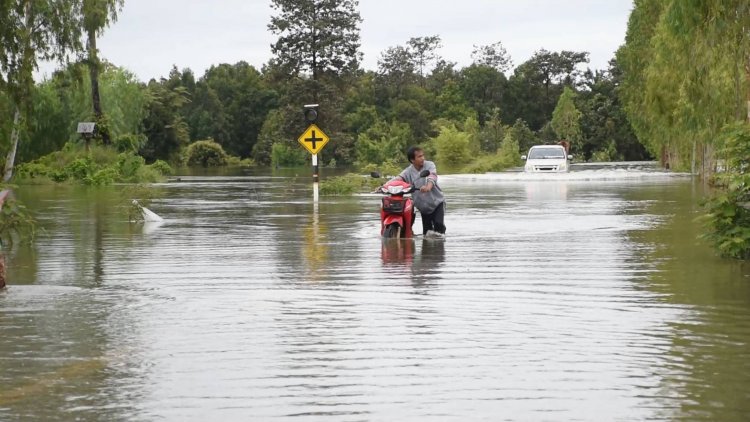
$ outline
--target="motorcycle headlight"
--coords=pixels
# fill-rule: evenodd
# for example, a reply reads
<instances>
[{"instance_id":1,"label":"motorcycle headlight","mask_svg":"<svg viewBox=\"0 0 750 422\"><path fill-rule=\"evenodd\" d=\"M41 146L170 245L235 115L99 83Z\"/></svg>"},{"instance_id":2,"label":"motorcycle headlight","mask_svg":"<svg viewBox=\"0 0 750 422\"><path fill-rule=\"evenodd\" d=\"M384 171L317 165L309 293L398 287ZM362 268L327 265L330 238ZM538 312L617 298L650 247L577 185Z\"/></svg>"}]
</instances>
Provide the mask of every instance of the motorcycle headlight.
<instances>
[{"instance_id":1,"label":"motorcycle headlight","mask_svg":"<svg viewBox=\"0 0 750 422\"><path fill-rule=\"evenodd\" d=\"M398 194L402 192L403 191L403 187L401 186L389 186L388 189L388 193L391 194Z\"/></svg>"}]
</instances>

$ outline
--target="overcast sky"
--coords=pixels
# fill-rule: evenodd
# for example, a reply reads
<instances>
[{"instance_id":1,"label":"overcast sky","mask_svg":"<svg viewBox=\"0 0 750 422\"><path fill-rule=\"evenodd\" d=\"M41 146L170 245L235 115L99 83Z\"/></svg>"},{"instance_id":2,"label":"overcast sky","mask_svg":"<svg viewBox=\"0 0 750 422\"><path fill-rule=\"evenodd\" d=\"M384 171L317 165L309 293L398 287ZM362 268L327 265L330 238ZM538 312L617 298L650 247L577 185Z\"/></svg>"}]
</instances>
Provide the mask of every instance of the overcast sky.
<instances>
[{"instance_id":1,"label":"overcast sky","mask_svg":"<svg viewBox=\"0 0 750 422\"><path fill-rule=\"evenodd\" d=\"M361 50L364 54L363 68L376 71L378 58L386 48L404 44L412 37L439 35L443 46L438 52L445 59L463 67L471 63L470 56L474 45L486 45L501 41L515 65L521 64L542 48L551 51L571 50L590 52L590 68L604 70L615 51L624 41L627 20L632 9L632 0L359 0L359 11L363 21L360 26ZM271 58L270 45L277 38L266 29L273 11L268 0L126 0L117 22L106 29L98 41L102 57L133 72L142 81L167 76L174 64L180 69L191 68L198 78L212 65L245 61L259 69ZM52 66L43 66L40 73L48 75Z\"/></svg>"}]
</instances>

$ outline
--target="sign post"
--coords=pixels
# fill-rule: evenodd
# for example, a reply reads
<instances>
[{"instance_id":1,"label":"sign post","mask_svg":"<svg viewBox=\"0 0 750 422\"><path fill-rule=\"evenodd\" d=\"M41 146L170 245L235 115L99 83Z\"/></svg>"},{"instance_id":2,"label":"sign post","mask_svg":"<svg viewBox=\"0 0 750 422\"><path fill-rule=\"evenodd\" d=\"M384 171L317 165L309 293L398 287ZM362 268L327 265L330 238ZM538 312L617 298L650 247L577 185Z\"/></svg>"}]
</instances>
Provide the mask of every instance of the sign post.
<instances>
[{"instance_id":1,"label":"sign post","mask_svg":"<svg viewBox=\"0 0 750 422\"><path fill-rule=\"evenodd\" d=\"M298 142L311 153L312 157L313 175L313 195L314 203L317 203L319 199L319 178L318 153L329 141L328 136L314 123L317 118L317 104L305 105L305 118L310 124L304 133L298 138Z\"/></svg>"},{"instance_id":2,"label":"sign post","mask_svg":"<svg viewBox=\"0 0 750 422\"><path fill-rule=\"evenodd\" d=\"M79 122L77 126L77 132L83 136L85 140L85 150L89 152L89 144L90 140L94 133L95 127L95 122Z\"/></svg>"}]
</instances>

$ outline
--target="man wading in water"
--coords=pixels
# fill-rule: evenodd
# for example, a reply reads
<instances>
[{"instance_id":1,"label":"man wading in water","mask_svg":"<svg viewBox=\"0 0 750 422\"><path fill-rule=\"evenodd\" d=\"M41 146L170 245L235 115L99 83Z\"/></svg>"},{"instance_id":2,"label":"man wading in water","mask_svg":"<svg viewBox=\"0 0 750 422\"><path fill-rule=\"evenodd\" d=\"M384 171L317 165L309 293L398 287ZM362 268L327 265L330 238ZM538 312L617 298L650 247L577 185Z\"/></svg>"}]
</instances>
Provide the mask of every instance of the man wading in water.
<instances>
[{"instance_id":1,"label":"man wading in water","mask_svg":"<svg viewBox=\"0 0 750 422\"><path fill-rule=\"evenodd\" d=\"M415 207L420 210L423 228L423 234L428 237L442 237L447 229L444 223L445 207L445 197L437 182L437 171L434 162L425 160L424 152L419 146L412 146L407 151L407 157L411 165L406 168L395 178L414 185L418 189L412 195ZM425 178L420 178L419 174L424 168L431 173Z\"/></svg>"}]
</instances>

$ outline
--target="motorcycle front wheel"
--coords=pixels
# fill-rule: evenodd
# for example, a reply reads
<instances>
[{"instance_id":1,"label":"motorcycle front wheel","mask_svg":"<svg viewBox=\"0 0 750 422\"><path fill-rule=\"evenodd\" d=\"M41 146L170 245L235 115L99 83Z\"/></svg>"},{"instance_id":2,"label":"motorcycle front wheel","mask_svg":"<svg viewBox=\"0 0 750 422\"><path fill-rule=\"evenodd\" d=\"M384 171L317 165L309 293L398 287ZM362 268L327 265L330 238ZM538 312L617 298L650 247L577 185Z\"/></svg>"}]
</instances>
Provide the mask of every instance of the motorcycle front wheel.
<instances>
[{"instance_id":1,"label":"motorcycle front wheel","mask_svg":"<svg viewBox=\"0 0 750 422\"><path fill-rule=\"evenodd\" d=\"M400 233L400 227L397 223L392 223L385 228L383 232L383 237L386 238L398 238Z\"/></svg>"}]
</instances>

